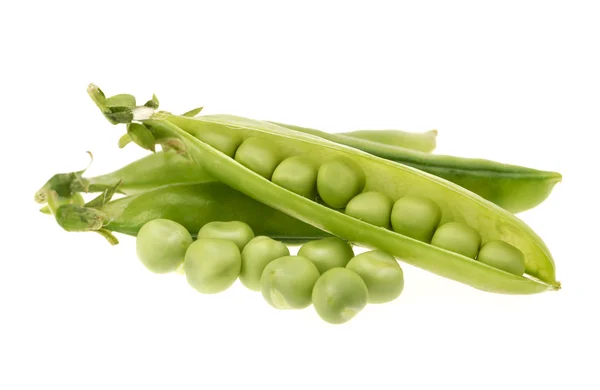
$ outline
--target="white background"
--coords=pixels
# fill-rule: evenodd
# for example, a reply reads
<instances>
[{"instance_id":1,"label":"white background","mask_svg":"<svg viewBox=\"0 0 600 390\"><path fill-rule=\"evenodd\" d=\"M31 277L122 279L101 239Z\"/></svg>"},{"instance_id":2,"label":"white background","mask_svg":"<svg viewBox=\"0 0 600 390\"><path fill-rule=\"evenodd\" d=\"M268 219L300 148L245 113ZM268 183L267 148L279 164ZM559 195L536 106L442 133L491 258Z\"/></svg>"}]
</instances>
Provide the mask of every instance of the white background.
<instances>
[{"instance_id":1,"label":"white background","mask_svg":"<svg viewBox=\"0 0 600 390\"><path fill-rule=\"evenodd\" d=\"M0 389L132 389L317 388L598 389L598 302L598 164L600 82L598 3L593 1L413 2L205 2L19 1L0 5L2 137L2 247L0 277ZM155 92L166 110L179 112L204 104L208 113L230 113L339 131L361 128L439 129L438 153L481 157L563 173L564 179L544 204L520 215L551 247L564 288L559 292L528 296L493 296L405 265L406 290L396 302L368 308L347 325L333 326L322 322L312 310L279 312L239 284L217 296L202 296L191 289L180 275L157 276L147 272L135 258L134 240L123 236L118 247L111 247L95 234L65 233L33 203L33 194L53 173L82 169L87 163L86 149L95 152L90 175L108 172L144 154L132 147L119 152L115 144L122 131L105 122L84 91L89 81L99 84L109 95L126 91L144 99Z\"/></svg>"}]
</instances>

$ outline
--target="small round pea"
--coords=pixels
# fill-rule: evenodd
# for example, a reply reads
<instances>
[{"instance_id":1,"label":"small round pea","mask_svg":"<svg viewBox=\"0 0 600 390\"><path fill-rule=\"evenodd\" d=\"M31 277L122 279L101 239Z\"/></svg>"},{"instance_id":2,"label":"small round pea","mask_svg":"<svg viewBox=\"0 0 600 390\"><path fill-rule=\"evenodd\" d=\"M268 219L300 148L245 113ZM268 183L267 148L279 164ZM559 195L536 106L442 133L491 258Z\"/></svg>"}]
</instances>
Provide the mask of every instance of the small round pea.
<instances>
[{"instance_id":1,"label":"small round pea","mask_svg":"<svg viewBox=\"0 0 600 390\"><path fill-rule=\"evenodd\" d=\"M404 281L403 272L397 261L390 255L381 251L365 252L351 259L346 268L354 271L363 279L368 289L368 303L385 303L393 300L400 296L404 286Z\"/></svg>"},{"instance_id":2,"label":"small round pea","mask_svg":"<svg viewBox=\"0 0 600 390\"><path fill-rule=\"evenodd\" d=\"M226 134L220 131L210 131L195 132L195 137L232 158L235 156L236 151L240 145L242 141L239 136L230 134Z\"/></svg>"},{"instance_id":3,"label":"small round pea","mask_svg":"<svg viewBox=\"0 0 600 390\"><path fill-rule=\"evenodd\" d=\"M280 157L276 145L266 139L257 137L250 137L245 140L236 151L235 156L236 161L258 174L270 180L273 173L280 161Z\"/></svg>"},{"instance_id":4,"label":"small round pea","mask_svg":"<svg viewBox=\"0 0 600 390\"><path fill-rule=\"evenodd\" d=\"M349 243L337 237L331 237L312 241L306 243L299 249L298 254L299 255L307 258L314 263L321 274L330 269L336 267L345 267L346 265L354 255L352 247Z\"/></svg>"},{"instance_id":5,"label":"small round pea","mask_svg":"<svg viewBox=\"0 0 600 390\"><path fill-rule=\"evenodd\" d=\"M365 175L361 167L354 161L346 157L337 157L322 164L319 169L317 177L317 187L318 193L322 200L329 206L336 209L344 208L352 198L361 192L365 186Z\"/></svg>"},{"instance_id":6,"label":"small round pea","mask_svg":"<svg viewBox=\"0 0 600 390\"><path fill-rule=\"evenodd\" d=\"M510 273L521 276L525 271L526 267L525 266L524 254L517 248L503 241L496 240L494 241L490 241L483 245L477 257L477 260L483 263Z\"/></svg>"},{"instance_id":7,"label":"small round pea","mask_svg":"<svg viewBox=\"0 0 600 390\"><path fill-rule=\"evenodd\" d=\"M225 290L233 284L240 273L241 263L241 257L240 252L236 244L232 241L214 238L202 238L192 243L185 254L184 269L187 281L193 288L202 293L209 294L217 293Z\"/></svg>"},{"instance_id":8,"label":"small round pea","mask_svg":"<svg viewBox=\"0 0 600 390\"><path fill-rule=\"evenodd\" d=\"M175 270L183 263L186 251L193 241L192 237L185 227L173 221L165 219L155 219L144 224L137 234L136 243L136 248L137 256L147 269L155 273L167 273Z\"/></svg>"},{"instance_id":9,"label":"small round pea","mask_svg":"<svg viewBox=\"0 0 600 390\"><path fill-rule=\"evenodd\" d=\"M481 240L479 233L470 227L463 223L457 222L448 222L439 227L434 234L430 244L451 251L461 254L461 255L475 259L477 255L480 246Z\"/></svg>"},{"instance_id":10,"label":"small round pea","mask_svg":"<svg viewBox=\"0 0 600 390\"><path fill-rule=\"evenodd\" d=\"M244 248L241 254L241 259L242 263L240 275L240 281L248 288L255 291L260 291L260 278L265 267L272 261L278 258L290 255L288 247L281 242L277 241L265 236L257 236L250 241Z\"/></svg>"},{"instance_id":11,"label":"small round pea","mask_svg":"<svg viewBox=\"0 0 600 390\"><path fill-rule=\"evenodd\" d=\"M374 192L364 192L352 198L346 207L345 212L348 215L379 227L389 228L390 224L390 215L394 201L384 193Z\"/></svg>"},{"instance_id":12,"label":"small round pea","mask_svg":"<svg viewBox=\"0 0 600 390\"><path fill-rule=\"evenodd\" d=\"M267 265L262 273L260 282L262 295L269 304L278 309L300 309L309 306L311 302L311 296L313 287L320 275L315 265L307 258L300 256L286 256L278 259L274 260Z\"/></svg>"},{"instance_id":13,"label":"small round pea","mask_svg":"<svg viewBox=\"0 0 600 390\"><path fill-rule=\"evenodd\" d=\"M316 282L312 294L312 302L319 316L327 322L334 324L341 324L350 320L366 306L368 299L368 290L365 283L358 274L351 270L346 268L332 268L324 273Z\"/></svg>"},{"instance_id":14,"label":"small round pea","mask_svg":"<svg viewBox=\"0 0 600 390\"><path fill-rule=\"evenodd\" d=\"M307 158L300 156L293 156L282 161L277 167L273 173L272 178L272 182L297 194L313 200L316 198L316 192L317 168L315 164Z\"/></svg>"},{"instance_id":15,"label":"small round pea","mask_svg":"<svg viewBox=\"0 0 600 390\"><path fill-rule=\"evenodd\" d=\"M394 204L391 214L391 224L394 231L401 234L424 242L430 242L433 234L441 219L441 211L439 206L431 200L425 197L419 196L407 195L397 200Z\"/></svg>"},{"instance_id":16,"label":"small round pea","mask_svg":"<svg viewBox=\"0 0 600 390\"><path fill-rule=\"evenodd\" d=\"M254 233L250 226L243 222L237 221L222 222L220 221L214 221L206 224L200 229L197 238L218 238L233 241L238 247L241 252L247 243L254 237Z\"/></svg>"}]
</instances>

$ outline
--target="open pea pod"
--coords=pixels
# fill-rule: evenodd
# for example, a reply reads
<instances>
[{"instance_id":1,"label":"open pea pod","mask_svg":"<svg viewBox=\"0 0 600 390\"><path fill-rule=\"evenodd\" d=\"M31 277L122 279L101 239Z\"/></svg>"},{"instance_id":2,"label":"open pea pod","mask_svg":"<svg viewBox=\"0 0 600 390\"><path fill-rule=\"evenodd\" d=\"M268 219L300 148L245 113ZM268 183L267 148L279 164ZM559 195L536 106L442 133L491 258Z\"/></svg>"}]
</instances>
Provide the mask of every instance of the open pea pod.
<instances>
[{"instance_id":1,"label":"open pea pod","mask_svg":"<svg viewBox=\"0 0 600 390\"><path fill-rule=\"evenodd\" d=\"M510 294L528 294L560 289L560 284L555 277L555 268L550 252L543 242L527 225L510 213L477 195L450 182L410 167L383 159L358 150L269 123L231 116L224 118L185 117L156 112L150 119L142 122L153 131L156 139L178 137L186 146L186 153L212 177L245 194L271 207L334 235L369 248L380 249L410 264L485 291ZM478 231L484 243L493 240L502 240L516 247L524 253L527 276L518 276L489 266L467 257L365 222L283 188L241 164L226 154L198 139L214 134L225 135L242 140L257 137L273 144L280 157L302 156L318 165L334 158L349 158L364 171L365 181L364 191L377 191L395 200L407 195L423 195L437 203L441 209L441 222L455 221L464 223Z\"/></svg>"}]
</instances>

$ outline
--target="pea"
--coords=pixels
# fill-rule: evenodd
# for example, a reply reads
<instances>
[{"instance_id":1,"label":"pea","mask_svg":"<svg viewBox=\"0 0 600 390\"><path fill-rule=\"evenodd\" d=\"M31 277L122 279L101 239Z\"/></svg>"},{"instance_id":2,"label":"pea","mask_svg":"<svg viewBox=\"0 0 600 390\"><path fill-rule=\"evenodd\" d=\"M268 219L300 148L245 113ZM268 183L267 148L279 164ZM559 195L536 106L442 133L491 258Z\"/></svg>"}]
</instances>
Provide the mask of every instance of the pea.
<instances>
[{"instance_id":1,"label":"pea","mask_svg":"<svg viewBox=\"0 0 600 390\"><path fill-rule=\"evenodd\" d=\"M358 274L351 270L346 268L334 268L325 272L316 282L312 294L312 302L319 316L324 320L333 324L339 324L347 322L362 310L366 306L368 299L368 290L365 283Z\"/></svg>"},{"instance_id":2,"label":"pea","mask_svg":"<svg viewBox=\"0 0 600 390\"><path fill-rule=\"evenodd\" d=\"M232 241L215 238L201 238L193 243L188 249L185 255L184 268L185 273L188 283L195 289L201 293L210 294L221 292L225 290L231 286L239 275L241 266L241 257L240 252L236 244Z\"/></svg>"},{"instance_id":3,"label":"pea","mask_svg":"<svg viewBox=\"0 0 600 390\"><path fill-rule=\"evenodd\" d=\"M439 223L441 218L441 211L439 206L434 202L426 197L409 195L397 200L394 204L391 215L391 224L394 231L403 235L425 242L429 243L435 230Z\"/></svg>"},{"instance_id":4,"label":"pea","mask_svg":"<svg viewBox=\"0 0 600 390\"><path fill-rule=\"evenodd\" d=\"M318 193L322 200L329 206L333 208L344 208L352 198L361 192L365 185L365 175L361 167L354 161L346 157L341 156L330 160L321 165L318 172L317 179L317 187Z\"/></svg>"},{"instance_id":5,"label":"pea","mask_svg":"<svg viewBox=\"0 0 600 390\"><path fill-rule=\"evenodd\" d=\"M317 169L314 163L306 158L299 156L293 156L282 161L275 170L272 176L272 182L295 193L310 199L316 199L316 191Z\"/></svg>"},{"instance_id":6,"label":"pea","mask_svg":"<svg viewBox=\"0 0 600 390\"><path fill-rule=\"evenodd\" d=\"M250 226L243 222L237 221L222 222L220 221L214 221L206 224L200 229L197 238L218 238L233 241L238 247L240 251L243 250L244 246L254 237L254 233Z\"/></svg>"},{"instance_id":7,"label":"pea","mask_svg":"<svg viewBox=\"0 0 600 390\"><path fill-rule=\"evenodd\" d=\"M346 207L345 212L348 215L379 227L389 228L390 224L390 216L393 204L393 200L385 194L378 192L364 192L352 198Z\"/></svg>"},{"instance_id":8,"label":"pea","mask_svg":"<svg viewBox=\"0 0 600 390\"><path fill-rule=\"evenodd\" d=\"M390 255L381 251L371 251L360 254L349 261L346 267L359 275L365 283L368 289L368 303L385 303L393 300L400 296L404 286L404 281L403 272L397 261Z\"/></svg>"},{"instance_id":9,"label":"pea","mask_svg":"<svg viewBox=\"0 0 600 390\"><path fill-rule=\"evenodd\" d=\"M311 302L311 296L313 287L320 275L315 265L307 258L300 256L286 256L277 259L269 263L265 268L261 276L260 282L262 294L266 301L272 306L278 309L300 309L309 306Z\"/></svg>"},{"instance_id":10,"label":"pea","mask_svg":"<svg viewBox=\"0 0 600 390\"><path fill-rule=\"evenodd\" d=\"M235 154L235 160L260 175L270 180L273 173L280 161L279 153L277 151L277 147L270 141L266 139L257 137L250 137L245 140L237 150Z\"/></svg>"},{"instance_id":11,"label":"pea","mask_svg":"<svg viewBox=\"0 0 600 390\"><path fill-rule=\"evenodd\" d=\"M432 245L451 251L461 254L461 255L475 259L480 246L481 240L479 233L463 223L457 222L448 222L439 227L436 231L431 241Z\"/></svg>"},{"instance_id":12,"label":"pea","mask_svg":"<svg viewBox=\"0 0 600 390\"><path fill-rule=\"evenodd\" d=\"M477 260L483 263L510 273L521 276L525 272L526 266L525 268L524 254L517 248L505 242L497 240L493 240L483 245L477 257Z\"/></svg>"},{"instance_id":13,"label":"pea","mask_svg":"<svg viewBox=\"0 0 600 390\"><path fill-rule=\"evenodd\" d=\"M303 245L298 252L298 255L305 257L313 262L321 274L330 269L336 267L345 267L346 265L354 255L351 244L337 237L327 238L308 242Z\"/></svg>"},{"instance_id":14,"label":"pea","mask_svg":"<svg viewBox=\"0 0 600 390\"><path fill-rule=\"evenodd\" d=\"M242 263L240 275L240 281L248 288L255 291L260 291L260 281L261 275L265 267L272 261L285 256L289 256L290 252L287 246L281 242L277 241L265 236L259 236L252 239L244 248L241 254L241 259Z\"/></svg>"},{"instance_id":15,"label":"pea","mask_svg":"<svg viewBox=\"0 0 600 390\"><path fill-rule=\"evenodd\" d=\"M197 132L195 135L198 139L206 143L230 157L233 158L236 152L242 141L240 137L236 135L230 134L226 134L222 132L214 131L204 131L202 132Z\"/></svg>"},{"instance_id":16,"label":"pea","mask_svg":"<svg viewBox=\"0 0 600 390\"><path fill-rule=\"evenodd\" d=\"M167 273L176 270L184 260L186 251L193 241L192 237L185 227L173 221L165 219L154 219L143 225L137 234L136 245L137 256L147 269L155 273Z\"/></svg>"}]
</instances>

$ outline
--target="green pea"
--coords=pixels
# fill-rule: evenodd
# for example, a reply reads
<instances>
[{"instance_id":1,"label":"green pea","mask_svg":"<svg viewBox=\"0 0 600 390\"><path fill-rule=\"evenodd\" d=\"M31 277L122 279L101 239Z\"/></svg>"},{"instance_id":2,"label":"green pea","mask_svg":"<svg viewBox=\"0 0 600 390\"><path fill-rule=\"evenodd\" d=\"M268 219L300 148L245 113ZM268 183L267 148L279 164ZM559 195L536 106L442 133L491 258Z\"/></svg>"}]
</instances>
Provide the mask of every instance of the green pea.
<instances>
[{"instance_id":1,"label":"green pea","mask_svg":"<svg viewBox=\"0 0 600 390\"><path fill-rule=\"evenodd\" d=\"M317 187L318 193L322 200L329 206L333 208L344 208L352 198L361 192L365 185L365 175L361 167L355 162L349 158L340 156L330 160L321 165L318 172L317 179Z\"/></svg>"},{"instance_id":2,"label":"green pea","mask_svg":"<svg viewBox=\"0 0 600 390\"><path fill-rule=\"evenodd\" d=\"M243 222L237 221L222 222L220 221L214 221L206 224L200 229L197 238L218 238L233 241L238 247L241 252L246 244L254 237L254 233L250 226Z\"/></svg>"},{"instance_id":3,"label":"green pea","mask_svg":"<svg viewBox=\"0 0 600 390\"><path fill-rule=\"evenodd\" d=\"M345 268L355 271L363 280L368 288L368 303L385 303L393 300L400 296L404 286L404 281L403 272L397 261L390 255L381 251L369 251L352 258Z\"/></svg>"},{"instance_id":4,"label":"green pea","mask_svg":"<svg viewBox=\"0 0 600 390\"><path fill-rule=\"evenodd\" d=\"M396 201L392 209L391 218L391 224L394 231L403 235L425 242L430 242L433 234L441 219L441 208L434 202L426 197L408 195L401 198Z\"/></svg>"},{"instance_id":5,"label":"green pea","mask_svg":"<svg viewBox=\"0 0 600 390\"><path fill-rule=\"evenodd\" d=\"M250 137L245 140L236 151L235 156L236 161L258 174L270 180L275 169L281 160L275 144L266 139L257 137Z\"/></svg>"},{"instance_id":6,"label":"green pea","mask_svg":"<svg viewBox=\"0 0 600 390\"><path fill-rule=\"evenodd\" d=\"M272 261L278 258L290 255L288 247L281 242L277 241L265 236L259 236L252 239L244 248L241 254L241 259L242 263L240 275L240 281L248 288L255 291L260 291L260 278L265 267Z\"/></svg>"},{"instance_id":7,"label":"green pea","mask_svg":"<svg viewBox=\"0 0 600 390\"><path fill-rule=\"evenodd\" d=\"M230 157L232 158L236 155L236 151L242 142L241 137L233 134L226 134L222 132L216 131L205 131L201 132L197 132L195 135L198 139L206 143Z\"/></svg>"},{"instance_id":8,"label":"green pea","mask_svg":"<svg viewBox=\"0 0 600 390\"><path fill-rule=\"evenodd\" d=\"M463 223L457 222L448 222L439 227L436 231L431 241L432 245L451 251L455 252L467 257L475 259L477 255L480 246L481 240L479 233Z\"/></svg>"},{"instance_id":9,"label":"green pea","mask_svg":"<svg viewBox=\"0 0 600 390\"><path fill-rule=\"evenodd\" d=\"M346 207L345 212L348 215L379 227L389 228L390 224L390 216L393 204L393 200L385 194L378 192L364 192L352 198Z\"/></svg>"},{"instance_id":10,"label":"green pea","mask_svg":"<svg viewBox=\"0 0 600 390\"><path fill-rule=\"evenodd\" d=\"M137 256L147 269L155 273L167 273L176 270L183 263L186 251L193 241L192 237L185 227L173 221L165 219L155 219L148 222L142 226L137 235L136 242L136 248Z\"/></svg>"},{"instance_id":11,"label":"green pea","mask_svg":"<svg viewBox=\"0 0 600 390\"><path fill-rule=\"evenodd\" d=\"M279 309L300 309L309 306L311 302L311 296L313 287L320 275L315 265L307 258L300 256L285 256L270 262L265 268L261 276L260 282L262 294L266 301L272 306Z\"/></svg>"},{"instance_id":12,"label":"green pea","mask_svg":"<svg viewBox=\"0 0 600 390\"><path fill-rule=\"evenodd\" d=\"M236 244L232 241L215 238L201 238L193 243L188 249L185 255L184 270L188 283L199 292L207 294L212 294L224 291L234 283L240 273L241 263L241 257L240 252Z\"/></svg>"},{"instance_id":13,"label":"green pea","mask_svg":"<svg viewBox=\"0 0 600 390\"><path fill-rule=\"evenodd\" d=\"M483 263L510 273L521 276L526 271L524 254L517 248L503 241L496 240L494 241L490 241L483 245L477 257L477 260Z\"/></svg>"},{"instance_id":14,"label":"green pea","mask_svg":"<svg viewBox=\"0 0 600 390\"><path fill-rule=\"evenodd\" d=\"M321 274L334 267L345 267L346 265L354 255L352 247L349 243L337 237L330 237L324 239L307 242L302 246L298 252L298 255L305 257L313 262Z\"/></svg>"},{"instance_id":15,"label":"green pea","mask_svg":"<svg viewBox=\"0 0 600 390\"><path fill-rule=\"evenodd\" d=\"M272 182L295 193L314 200L316 197L316 191L317 169L315 164L307 158L300 156L293 156L282 161L277 167L273 173L272 178Z\"/></svg>"},{"instance_id":16,"label":"green pea","mask_svg":"<svg viewBox=\"0 0 600 390\"><path fill-rule=\"evenodd\" d=\"M366 306L368 299L368 290L365 283L358 274L351 270L346 268L333 268L324 273L316 282L312 294L312 302L319 316L324 320L333 324L339 324L347 322L355 316Z\"/></svg>"}]
</instances>

